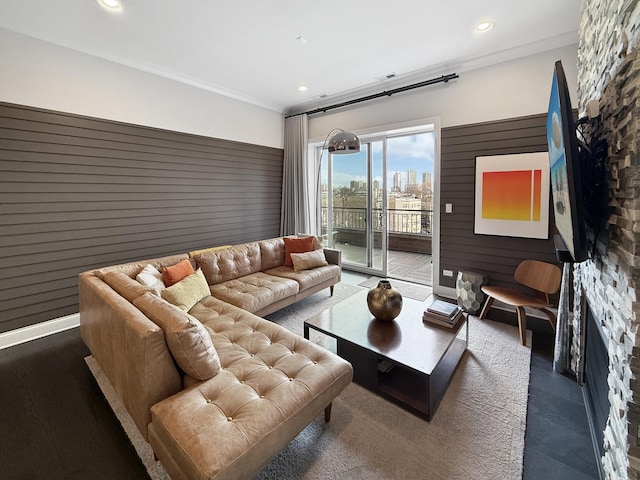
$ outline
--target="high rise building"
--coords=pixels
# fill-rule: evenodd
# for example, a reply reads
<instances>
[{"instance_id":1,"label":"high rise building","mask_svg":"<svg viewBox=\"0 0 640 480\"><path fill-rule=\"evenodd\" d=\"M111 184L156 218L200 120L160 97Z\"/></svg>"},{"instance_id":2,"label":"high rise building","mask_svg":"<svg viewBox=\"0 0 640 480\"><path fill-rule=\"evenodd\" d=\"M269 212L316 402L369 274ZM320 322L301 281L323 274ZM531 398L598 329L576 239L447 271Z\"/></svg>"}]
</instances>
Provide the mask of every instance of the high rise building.
<instances>
[{"instance_id":1,"label":"high rise building","mask_svg":"<svg viewBox=\"0 0 640 480\"><path fill-rule=\"evenodd\" d=\"M397 191L401 191L402 189L402 175L400 172L396 172L393 176L393 190Z\"/></svg>"},{"instance_id":2,"label":"high rise building","mask_svg":"<svg viewBox=\"0 0 640 480\"><path fill-rule=\"evenodd\" d=\"M432 174L429 172L424 172L422 175L422 179L423 189L426 190L432 190Z\"/></svg>"},{"instance_id":3,"label":"high rise building","mask_svg":"<svg viewBox=\"0 0 640 480\"><path fill-rule=\"evenodd\" d=\"M354 180L350 182L350 187L352 191L357 192L361 191L366 189L366 183L367 182Z\"/></svg>"},{"instance_id":4,"label":"high rise building","mask_svg":"<svg viewBox=\"0 0 640 480\"><path fill-rule=\"evenodd\" d=\"M413 185L417 184L417 174L415 170L407 170L407 184L409 185Z\"/></svg>"}]
</instances>

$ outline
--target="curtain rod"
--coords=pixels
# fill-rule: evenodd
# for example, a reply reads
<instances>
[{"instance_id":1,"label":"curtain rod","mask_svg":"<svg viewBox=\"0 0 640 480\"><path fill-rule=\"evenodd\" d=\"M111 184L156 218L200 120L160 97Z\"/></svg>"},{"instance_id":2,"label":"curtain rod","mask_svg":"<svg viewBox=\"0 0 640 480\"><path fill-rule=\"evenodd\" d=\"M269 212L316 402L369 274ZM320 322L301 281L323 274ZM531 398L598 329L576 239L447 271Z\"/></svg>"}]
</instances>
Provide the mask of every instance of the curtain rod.
<instances>
[{"instance_id":1,"label":"curtain rod","mask_svg":"<svg viewBox=\"0 0 640 480\"><path fill-rule=\"evenodd\" d=\"M442 82L446 83L450 80L459 78L459 74L452 73L424 81L393 89L365 96L336 104L318 108L306 112L302 112L285 116L285 118L288 118L306 114L310 115L318 113L325 113L330 110L370 100L386 96L390 96L394 94Z\"/></svg>"}]
</instances>

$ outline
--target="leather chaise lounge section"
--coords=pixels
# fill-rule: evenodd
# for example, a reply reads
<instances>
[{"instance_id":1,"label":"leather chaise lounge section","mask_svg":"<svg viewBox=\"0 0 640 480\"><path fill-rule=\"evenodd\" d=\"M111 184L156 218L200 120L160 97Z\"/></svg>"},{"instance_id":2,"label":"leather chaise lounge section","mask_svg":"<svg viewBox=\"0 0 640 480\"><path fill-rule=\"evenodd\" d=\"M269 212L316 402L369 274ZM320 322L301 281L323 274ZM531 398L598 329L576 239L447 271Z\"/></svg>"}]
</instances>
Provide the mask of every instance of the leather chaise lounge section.
<instances>
[{"instance_id":1,"label":"leather chaise lounge section","mask_svg":"<svg viewBox=\"0 0 640 480\"><path fill-rule=\"evenodd\" d=\"M353 370L348 362L282 327L260 317L326 288L332 288L340 279L340 252L324 250L329 265L298 271L284 265L284 239L276 238L193 255L191 262L204 273L211 292L195 304L187 313L199 321L209 334L220 361L220 372L204 381L192 377L179 368L169 348L162 328L142 311L146 300L161 301L134 278L149 263L159 270L191 257L185 254L108 267L80 273L79 280L81 336L110 381L143 436L173 479L252 479L307 425L323 412L328 413L333 399L351 382Z\"/></svg>"}]
</instances>

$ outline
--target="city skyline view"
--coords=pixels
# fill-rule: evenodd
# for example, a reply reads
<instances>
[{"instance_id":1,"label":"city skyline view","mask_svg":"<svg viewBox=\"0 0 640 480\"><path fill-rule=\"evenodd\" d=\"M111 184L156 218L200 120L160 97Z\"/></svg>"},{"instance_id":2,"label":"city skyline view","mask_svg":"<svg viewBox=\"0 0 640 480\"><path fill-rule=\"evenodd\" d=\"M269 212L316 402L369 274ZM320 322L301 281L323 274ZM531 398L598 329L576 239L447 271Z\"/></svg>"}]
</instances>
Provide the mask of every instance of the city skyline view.
<instances>
[{"instance_id":1,"label":"city skyline view","mask_svg":"<svg viewBox=\"0 0 640 480\"><path fill-rule=\"evenodd\" d=\"M435 152L435 135L433 131L397 137L391 137L387 139L387 188L389 193L394 185L394 174L401 174L401 187L404 191L408 181L408 171L416 171L416 183L422 184L423 173L429 173L433 179ZM373 167L372 177L382 185L382 141L375 141L368 144L365 140L361 152L345 155L337 155L333 157L333 164L332 187L337 188L350 187L353 182L367 182L367 149L370 145L372 149ZM322 183L326 184L328 179L327 172L328 161L323 155L322 174Z\"/></svg>"}]
</instances>

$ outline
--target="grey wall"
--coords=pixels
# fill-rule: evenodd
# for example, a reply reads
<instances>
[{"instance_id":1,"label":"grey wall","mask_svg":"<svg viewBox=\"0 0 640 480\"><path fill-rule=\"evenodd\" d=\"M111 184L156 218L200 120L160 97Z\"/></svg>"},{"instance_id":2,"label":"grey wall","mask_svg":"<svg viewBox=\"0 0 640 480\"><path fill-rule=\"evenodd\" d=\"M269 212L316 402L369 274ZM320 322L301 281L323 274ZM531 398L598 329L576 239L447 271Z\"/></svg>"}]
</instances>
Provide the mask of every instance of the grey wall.
<instances>
[{"instance_id":1,"label":"grey wall","mask_svg":"<svg viewBox=\"0 0 640 480\"><path fill-rule=\"evenodd\" d=\"M174 132L80 116L0 102L0 333L77 312L77 273L94 267L171 254L214 245L231 244L278 236L279 232L283 161L283 151L279 149Z\"/></svg>"},{"instance_id":2,"label":"grey wall","mask_svg":"<svg viewBox=\"0 0 640 480\"><path fill-rule=\"evenodd\" d=\"M522 259L536 259L557 264L551 230L548 240L507 237L474 234L475 156L526 153L547 151L546 126L546 114L504 120L445 128L441 130L441 154L440 211L441 226L440 247L440 284L449 287L455 287L455 278L459 270L473 270L487 273L491 284L514 285L513 272ZM453 203L453 214L444 213L446 203ZM454 277L441 276L444 269L454 271ZM553 224L552 210L549 221Z\"/></svg>"}]
</instances>

